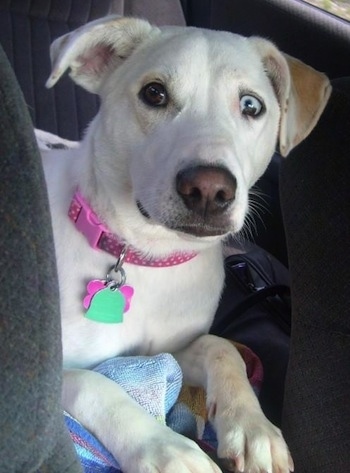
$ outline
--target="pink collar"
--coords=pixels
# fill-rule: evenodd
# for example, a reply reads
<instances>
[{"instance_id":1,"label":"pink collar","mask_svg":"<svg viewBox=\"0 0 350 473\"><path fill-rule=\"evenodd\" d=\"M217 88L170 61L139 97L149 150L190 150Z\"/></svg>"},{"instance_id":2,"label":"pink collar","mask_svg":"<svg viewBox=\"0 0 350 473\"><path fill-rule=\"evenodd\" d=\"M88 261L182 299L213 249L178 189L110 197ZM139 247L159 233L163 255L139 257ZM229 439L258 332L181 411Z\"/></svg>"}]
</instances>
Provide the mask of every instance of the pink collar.
<instances>
[{"instance_id":1,"label":"pink collar","mask_svg":"<svg viewBox=\"0 0 350 473\"><path fill-rule=\"evenodd\" d=\"M107 227L103 225L95 213L79 191L76 191L71 202L68 214L69 218L74 222L76 227L86 238L92 248L103 250L112 255L119 258L126 245L118 239L116 235L112 234ZM167 267L179 265L192 259L198 254L195 252L183 252L173 253L164 258L157 258L145 256L132 247L127 246L127 251L124 260L124 262L142 266L155 267Z\"/></svg>"}]
</instances>

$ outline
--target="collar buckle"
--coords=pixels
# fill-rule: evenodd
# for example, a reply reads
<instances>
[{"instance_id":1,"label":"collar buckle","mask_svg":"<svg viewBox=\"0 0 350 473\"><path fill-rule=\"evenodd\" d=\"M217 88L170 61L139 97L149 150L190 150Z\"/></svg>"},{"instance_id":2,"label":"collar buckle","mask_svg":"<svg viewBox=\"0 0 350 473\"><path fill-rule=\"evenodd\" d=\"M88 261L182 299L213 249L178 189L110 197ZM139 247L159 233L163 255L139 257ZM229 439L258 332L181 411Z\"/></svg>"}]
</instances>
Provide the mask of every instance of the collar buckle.
<instances>
[{"instance_id":1,"label":"collar buckle","mask_svg":"<svg viewBox=\"0 0 350 473\"><path fill-rule=\"evenodd\" d=\"M193 251L180 253L180 252L173 253L165 257L145 257L141 255L133 248L129 247L126 255L126 246L114 234L110 233L109 229L103 224L78 190L74 195L69 208L68 214L69 218L73 221L76 227L86 238L90 246L94 249L100 249L117 257L119 262L121 258L125 262L141 266L156 267L170 267L185 263L197 256L197 252Z\"/></svg>"},{"instance_id":2,"label":"collar buckle","mask_svg":"<svg viewBox=\"0 0 350 473\"><path fill-rule=\"evenodd\" d=\"M103 233L108 233L107 229L101 222L95 213L88 204L79 192L77 192L74 197L75 197L71 203L69 211L69 216L75 223L76 227L87 239L91 247L95 249L99 248L98 244L100 240Z\"/></svg>"}]
</instances>

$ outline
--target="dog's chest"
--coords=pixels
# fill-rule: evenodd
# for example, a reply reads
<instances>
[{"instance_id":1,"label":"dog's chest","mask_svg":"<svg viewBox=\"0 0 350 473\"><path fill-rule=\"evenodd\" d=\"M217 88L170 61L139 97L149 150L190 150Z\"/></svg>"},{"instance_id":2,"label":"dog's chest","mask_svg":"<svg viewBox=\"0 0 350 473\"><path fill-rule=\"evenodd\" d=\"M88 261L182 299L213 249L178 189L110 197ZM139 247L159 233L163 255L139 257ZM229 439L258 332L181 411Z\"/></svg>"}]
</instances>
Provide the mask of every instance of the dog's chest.
<instances>
[{"instance_id":1,"label":"dog's chest","mask_svg":"<svg viewBox=\"0 0 350 473\"><path fill-rule=\"evenodd\" d=\"M87 318L87 312L83 304L87 292L86 287L89 281L104 277L114 260L110 255L97 251L80 244L79 255L80 264L75 264L74 271L66 270L73 256L67 248L58 258L60 280L64 362L65 366L80 367L91 367L104 360L121 354L152 354L162 352L173 352L188 344L191 340L208 331L217 305L222 285L222 273L218 250L206 252L205 258L198 256L191 261L169 268L148 268L127 264L123 265L126 275L126 285L132 287L134 292L130 302L130 307L116 322L108 323Z\"/></svg>"}]
</instances>

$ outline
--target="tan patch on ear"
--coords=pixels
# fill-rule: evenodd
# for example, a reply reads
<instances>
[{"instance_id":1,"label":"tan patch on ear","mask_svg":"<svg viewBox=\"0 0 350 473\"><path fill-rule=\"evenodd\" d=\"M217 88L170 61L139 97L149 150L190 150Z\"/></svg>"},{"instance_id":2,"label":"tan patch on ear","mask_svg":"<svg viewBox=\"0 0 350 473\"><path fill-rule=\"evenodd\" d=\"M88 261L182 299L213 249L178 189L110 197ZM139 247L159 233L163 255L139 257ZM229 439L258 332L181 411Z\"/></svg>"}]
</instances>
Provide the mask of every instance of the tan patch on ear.
<instances>
[{"instance_id":1,"label":"tan patch on ear","mask_svg":"<svg viewBox=\"0 0 350 473\"><path fill-rule=\"evenodd\" d=\"M314 117L319 115L319 105L323 103L328 96L328 85L329 81L326 75L315 70L311 67L292 57L286 56L292 79L293 86L298 98L302 105L298 110L298 118L303 122L313 121Z\"/></svg>"},{"instance_id":2,"label":"tan patch on ear","mask_svg":"<svg viewBox=\"0 0 350 473\"><path fill-rule=\"evenodd\" d=\"M308 136L317 123L328 101L331 91L331 86L328 77L322 73L305 64L301 61L285 54L289 69L291 78L291 89L286 106L283 110L281 124L281 134L280 139L281 154L285 156L297 145Z\"/></svg>"}]
</instances>

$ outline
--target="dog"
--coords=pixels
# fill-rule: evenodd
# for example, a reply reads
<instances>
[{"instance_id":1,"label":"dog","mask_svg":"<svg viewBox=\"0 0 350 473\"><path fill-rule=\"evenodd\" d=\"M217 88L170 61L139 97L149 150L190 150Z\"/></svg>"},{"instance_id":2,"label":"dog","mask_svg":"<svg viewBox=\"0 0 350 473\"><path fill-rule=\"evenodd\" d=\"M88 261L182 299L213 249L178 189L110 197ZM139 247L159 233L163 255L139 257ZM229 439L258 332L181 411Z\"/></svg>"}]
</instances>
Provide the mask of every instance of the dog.
<instances>
[{"instance_id":1,"label":"dog","mask_svg":"<svg viewBox=\"0 0 350 473\"><path fill-rule=\"evenodd\" d=\"M185 384L206 388L209 418L217 432L219 457L225 459L230 469L241 472L287 472L293 470L293 462L280 430L265 417L249 384L242 358L230 342L208 334L219 301L224 279L222 244L227 236L242 230L249 206L249 190L265 170L277 144L284 157L307 136L316 124L328 100L331 88L327 77L297 60L284 55L268 40L203 29L153 26L144 20L112 16L94 21L54 41L51 51L53 69L46 86L52 87L67 70L76 83L101 97L101 106L78 147L67 151L57 150L44 153L43 160L51 210L60 287L64 373L63 378L63 406L100 440L118 460L125 473L217 473L221 470L193 441L178 434L158 422L132 400L119 385L90 369L106 359L124 355L151 355L163 352L172 353L182 368Z\"/></svg>"}]
</instances>

